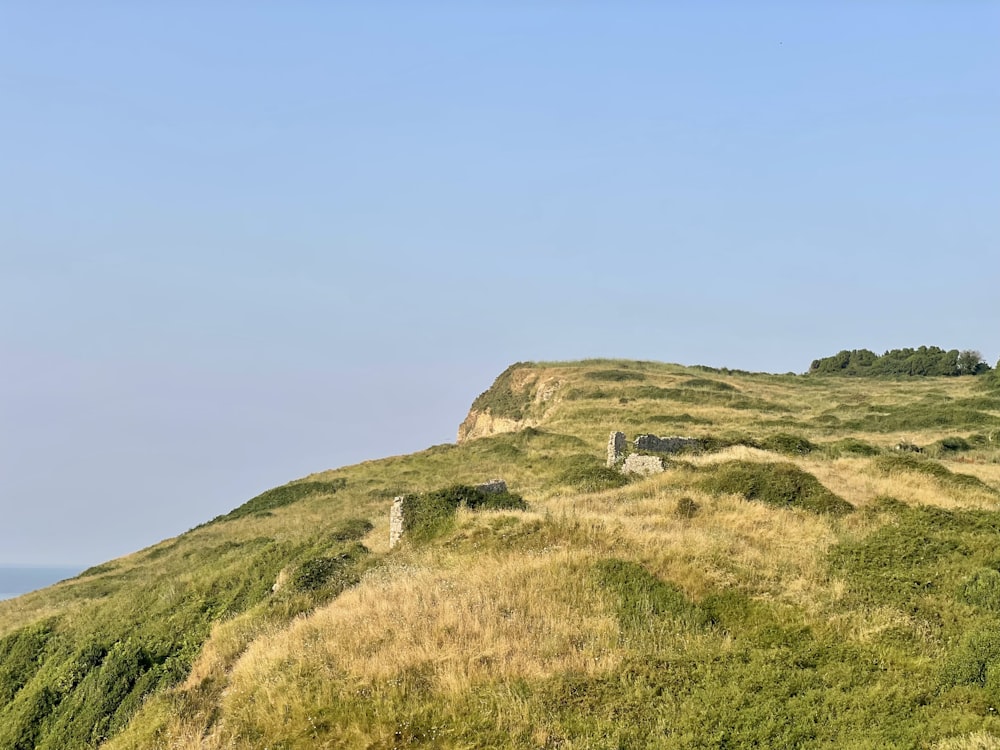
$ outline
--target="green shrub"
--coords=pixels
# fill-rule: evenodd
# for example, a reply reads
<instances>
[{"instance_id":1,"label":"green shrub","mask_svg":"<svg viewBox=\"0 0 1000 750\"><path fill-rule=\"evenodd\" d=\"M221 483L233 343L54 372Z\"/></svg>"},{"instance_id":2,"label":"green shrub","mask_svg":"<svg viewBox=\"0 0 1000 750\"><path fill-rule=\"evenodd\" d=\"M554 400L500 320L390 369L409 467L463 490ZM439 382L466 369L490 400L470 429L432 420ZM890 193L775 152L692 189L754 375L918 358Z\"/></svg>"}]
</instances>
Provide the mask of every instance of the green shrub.
<instances>
[{"instance_id":1,"label":"green shrub","mask_svg":"<svg viewBox=\"0 0 1000 750\"><path fill-rule=\"evenodd\" d=\"M679 383L680 386L686 388L698 388L726 392L733 392L738 390L732 384L706 378L692 378Z\"/></svg>"},{"instance_id":2,"label":"green shrub","mask_svg":"<svg viewBox=\"0 0 1000 750\"><path fill-rule=\"evenodd\" d=\"M646 379L645 375L639 372L617 369L590 371L584 373L584 378L597 381L613 382L636 381L642 381Z\"/></svg>"},{"instance_id":3,"label":"green shrub","mask_svg":"<svg viewBox=\"0 0 1000 750\"><path fill-rule=\"evenodd\" d=\"M692 416L686 412L681 414L671 415L663 414L646 417L646 421L650 423L687 424L708 425L712 424L712 420Z\"/></svg>"},{"instance_id":4,"label":"green shrub","mask_svg":"<svg viewBox=\"0 0 1000 750\"><path fill-rule=\"evenodd\" d=\"M739 433L727 433L720 435L712 435L699 438L699 445L701 449L706 452L716 452L726 448L739 445L758 449L762 448L762 444L750 435Z\"/></svg>"},{"instance_id":5,"label":"green shrub","mask_svg":"<svg viewBox=\"0 0 1000 750\"><path fill-rule=\"evenodd\" d=\"M344 589L357 583L359 579L355 564L360 557L368 554L368 550L363 545L357 544L348 550L334 555L314 557L306 560L299 565L292 577L292 585L297 591L310 592L315 591L329 585L338 593Z\"/></svg>"},{"instance_id":6,"label":"green shrub","mask_svg":"<svg viewBox=\"0 0 1000 750\"><path fill-rule=\"evenodd\" d=\"M761 447L766 450L781 453L787 455L807 455L817 448L815 444L803 437L787 433L779 433L765 438L761 441Z\"/></svg>"},{"instance_id":7,"label":"green shrub","mask_svg":"<svg viewBox=\"0 0 1000 750\"><path fill-rule=\"evenodd\" d=\"M958 622L951 611L946 621L942 620L941 610L948 611L956 598L982 607L991 600L991 577L982 570L991 567L996 550L997 531L1000 526L1000 513L985 511L951 511L929 506L910 507L890 498L880 498L865 511L891 514L891 522L880 524L876 530L860 538L844 540L830 549L829 553L832 570L846 579L852 598L870 606L892 606L915 614L925 612L924 617L941 626L944 622Z\"/></svg>"},{"instance_id":8,"label":"green shrub","mask_svg":"<svg viewBox=\"0 0 1000 750\"><path fill-rule=\"evenodd\" d=\"M352 541L360 539L370 532L374 528L374 524L366 518L353 518L345 521L338 526L331 535L331 538L336 541Z\"/></svg>"},{"instance_id":9,"label":"green shrub","mask_svg":"<svg viewBox=\"0 0 1000 750\"><path fill-rule=\"evenodd\" d=\"M688 496L684 496L678 500L674 510L674 515L679 518L687 520L693 518L701 508L698 503Z\"/></svg>"},{"instance_id":10,"label":"green shrub","mask_svg":"<svg viewBox=\"0 0 1000 750\"><path fill-rule=\"evenodd\" d=\"M853 438L846 438L824 446L828 454L835 458L844 455L863 456L867 457L879 455L881 451L879 448L859 439Z\"/></svg>"},{"instance_id":11,"label":"green shrub","mask_svg":"<svg viewBox=\"0 0 1000 750\"><path fill-rule=\"evenodd\" d=\"M985 568L974 573L962 586L960 592L960 598L967 603L1000 615L1000 572L992 568Z\"/></svg>"},{"instance_id":12,"label":"green shrub","mask_svg":"<svg viewBox=\"0 0 1000 750\"><path fill-rule=\"evenodd\" d=\"M559 475L559 482L584 492L598 492L625 486L630 480L615 468L606 466L604 462L589 454L577 454L568 457L562 461L565 467Z\"/></svg>"},{"instance_id":13,"label":"green shrub","mask_svg":"<svg viewBox=\"0 0 1000 750\"><path fill-rule=\"evenodd\" d=\"M989 685L994 688L1000 687L1000 631L992 629L976 630L966 633L961 639L957 647L947 656L942 669L942 680L945 685L972 685L982 687Z\"/></svg>"},{"instance_id":14,"label":"green shrub","mask_svg":"<svg viewBox=\"0 0 1000 750\"><path fill-rule=\"evenodd\" d=\"M16 631L0 639L0 706L7 705L38 670L44 658L46 647L53 634L53 621L45 621Z\"/></svg>"},{"instance_id":15,"label":"green shrub","mask_svg":"<svg viewBox=\"0 0 1000 750\"><path fill-rule=\"evenodd\" d=\"M253 515L262 515L273 509L290 505L312 496L321 495L333 495L346 486L346 479L339 478L326 482L314 481L298 482L285 485L266 491L248 501L227 514L218 517L209 523L229 521Z\"/></svg>"},{"instance_id":16,"label":"green shrub","mask_svg":"<svg viewBox=\"0 0 1000 750\"><path fill-rule=\"evenodd\" d=\"M463 505L472 510L498 510L502 509L523 510L527 508L527 504L519 494L508 492L488 492L479 488L465 485L455 485L450 487L426 493L405 495L403 499L404 529L409 539L416 541L425 541L445 531L450 525L458 507Z\"/></svg>"},{"instance_id":17,"label":"green shrub","mask_svg":"<svg viewBox=\"0 0 1000 750\"><path fill-rule=\"evenodd\" d=\"M711 473L699 483L706 492L717 494L738 494L750 501L757 501L779 507L796 507L818 513L833 515L842 515L853 510L853 506L827 489L812 475L789 463L759 463L743 461L730 461L707 468Z\"/></svg>"},{"instance_id":18,"label":"green shrub","mask_svg":"<svg viewBox=\"0 0 1000 750\"><path fill-rule=\"evenodd\" d=\"M877 456L872 463L873 467L880 473L887 475L898 472L909 472L922 474L932 477L943 485L963 489L980 489L997 495L996 491L974 476L953 472L938 462L910 453L896 453Z\"/></svg>"},{"instance_id":19,"label":"green shrub","mask_svg":"<svg viewBox=\"0 0 1000 750\"><path fill-rule=\"evenodd\" d=\"M945 455L951 453L963 452L972 450L973 446L969 441L961 437L955 436L942 438L930 446L934 453L941 455Z\"/></svg>"}]
</instances>

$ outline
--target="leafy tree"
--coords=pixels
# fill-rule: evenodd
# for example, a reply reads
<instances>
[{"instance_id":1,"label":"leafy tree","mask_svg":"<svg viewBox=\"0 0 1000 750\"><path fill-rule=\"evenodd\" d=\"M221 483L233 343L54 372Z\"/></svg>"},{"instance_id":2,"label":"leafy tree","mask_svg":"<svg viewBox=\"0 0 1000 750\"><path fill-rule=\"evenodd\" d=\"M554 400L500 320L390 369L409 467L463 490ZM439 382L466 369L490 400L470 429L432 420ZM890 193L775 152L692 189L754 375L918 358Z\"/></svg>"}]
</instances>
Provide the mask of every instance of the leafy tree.
<instances>
[{"instance_id":1,"label":"leafy tree","mask_svg":"<svg viewBox=\"0 0 1000 750\"><path fill-rule=\"evenodd\" d=\"M969 350L960 352L956 349L946 350L933 346L922 346L918 348L907 348L890 350L879 356L868 350L844 350L830 357L814 360L810 366L810 373L868 377L889 376L953 376L965 374L978 374L990 369L977 351Z\"/></svg>"},{"instance_id":2,"label":"leafy tree","mask_svg":"<svg viewBox=\"0 0 1000 750\"><path fill-rule=\"evenodd\" d=\"M986 371L990 368L983 359L981 353L975 350L964 350L958 354L957 365L960 374L965 375L975 375Z\"/></svg>"}]
</instances>

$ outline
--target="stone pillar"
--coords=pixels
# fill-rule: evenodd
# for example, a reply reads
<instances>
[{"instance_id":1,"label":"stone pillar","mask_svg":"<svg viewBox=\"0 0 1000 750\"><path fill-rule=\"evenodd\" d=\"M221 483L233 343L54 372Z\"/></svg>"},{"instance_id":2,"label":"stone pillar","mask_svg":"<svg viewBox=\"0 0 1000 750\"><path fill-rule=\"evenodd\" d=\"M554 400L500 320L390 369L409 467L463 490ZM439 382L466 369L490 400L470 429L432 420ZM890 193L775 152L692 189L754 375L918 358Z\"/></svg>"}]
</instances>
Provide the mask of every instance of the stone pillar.
<instances>
[{"instance_id":1,"label":"stone pillar","mask_svg":"<svg viewBox=\"0 0 1000 750\"><path fill-rule=\"evenodd\" d=\"M403 505L403 496L395 497L390 511L389 532L389 545L390 549L398 543L403 533L404 528Z\"/></svg>"},{"instance_id":2,"label":"stone pillar","mask_svg":"<svg viewBox=\"0 0 1000 750\"><path fill-rule=\"evenodd\" d=\"M615 431L610 434L607 450L607 467L614 467L620 461L626 445L626 438L624 433L620 431Z\"/></svg>"}]
</instances>

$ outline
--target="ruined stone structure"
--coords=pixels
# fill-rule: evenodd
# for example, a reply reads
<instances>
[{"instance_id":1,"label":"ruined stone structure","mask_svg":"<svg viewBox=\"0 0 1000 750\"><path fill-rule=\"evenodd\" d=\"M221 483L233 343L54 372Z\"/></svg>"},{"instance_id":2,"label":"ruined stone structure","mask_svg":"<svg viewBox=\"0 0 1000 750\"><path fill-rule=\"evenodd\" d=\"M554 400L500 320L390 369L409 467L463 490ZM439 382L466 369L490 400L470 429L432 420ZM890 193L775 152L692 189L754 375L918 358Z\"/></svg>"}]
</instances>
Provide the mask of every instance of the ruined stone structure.
<instances>
[{"instance_id":1,"label":"ruined stone structure","mask_svg":"<svg viewBox=\"0 0 1000 750\"><path fill-rule=\"evenodd\" d=\"M390 549L397 545L403 534L404 528L403 496L396 496L390 509L389 532L389 545ZM494 479L478 485L476 488L488 493L498 494L508 492L506 482L502 479Z\"/></svg>"},{"instance_id":2,"label":"ruined stone structure","mask_svg":"<svg viewBox=\"0 0 1000 750\"><path fill-rule=\"evenodd\" d=\"M664 472L664 465L662 457L632 453L626 457L621 469L623 474L637 474L643 476L648 476Z\"/></svg>"},{"instance_id":3,"label":"ruined stone structure","mask_svg":"<svg viewBox=\"0 0 1000 750\"><path fill-rule=\"evenodd\" d=\"M403 533L404 527L403 504L403 496L395 497L390 511L389 532L389 545L390 549L398 543Z\"/></svg>"},{"instance_id":4,"label":"ruined stone structure","mask_svg":"<svg viewBox=\"0 0 1000 750\"><path fill-rule=\"evenodd\" d=\"M647 434L637 436L633 442L635 452L626 455L627 442L625 434L619 430L610 434L607 449L607 468L619 467L623 474L636 474L647 476L664 471L664 461L662 457L645 455L640 451L648 451L667 454L679 452L699 445L699 441L695 438L675 436L663 437Z\"/></svg>"},{"instance_id":5,"label":"ruined stone structure","mask_svg":"<svg viewBox=\"0 0 1000 750\"><path fill-rule=\"evenodd\" d=\"M494 479L487 482L477 485L476 488L488 493L496 494L505 493L508 491L507 485L503 479Z\"/></svg>"},{"instance_id":6,"label":"ruined stone structure","mask_svg":"<svg viewBox=\"0 0 1000 750\"><path fill-rule=\"evenodd\" d=\"M637 436L634 443L637 450L645 450L664 453L676 453L690 447L697 447L699 443L698 439L693 438L674 436L662 438L654 435L646 434Z\"/></svg>"},{"instance_id":7,"label":"ruined stone structure","mask_svg":"<svg viewBox=\"0 0 1000 750\"><path fill-rule=\"evenodd\" d=\"M613 468L620 462L623 455L626 444L626 437L624 433L619 430L610 434L607 450L607 468Z\"/></svg>"}]
</instances>

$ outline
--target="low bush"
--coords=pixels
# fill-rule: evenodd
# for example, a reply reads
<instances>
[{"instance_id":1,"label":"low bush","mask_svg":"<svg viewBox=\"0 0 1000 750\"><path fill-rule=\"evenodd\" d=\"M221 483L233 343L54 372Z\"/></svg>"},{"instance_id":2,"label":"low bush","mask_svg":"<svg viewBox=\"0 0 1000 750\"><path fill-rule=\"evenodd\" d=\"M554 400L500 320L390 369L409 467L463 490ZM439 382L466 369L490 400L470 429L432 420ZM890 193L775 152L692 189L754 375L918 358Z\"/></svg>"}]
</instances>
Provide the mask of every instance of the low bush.
<instances>
[{"instance_id":1,"label":"low bush","mask_svg":"<svg viewBox=\"0 0 1000 750\"><path fill-rule=\"evenodd\" d=\"M996 490L987 485L975 476L953 472L938 462L912 453L897 453L879 456L874 459L872 464L876 471L882 474L887 475L898 472L909 472L922 474L933 478L943 485L958 488L983 490L997 495Z\"/></svg>"},{"instance_id":2,"label":"low bush","mask_svg":"<svg viewBox=\"0 0 1000 750\"><path fill-rule=\"evenodd\" d=\"M946 626L963 629L967 626L956 615L954 600L989 610L996 595L994 575L984 569L994 567L997 534L1000 529L1000 513L975 510L957 511L925 506L910 507L890 498L880 498L869 508L887 516L876 530L862 537L842 541L831 548L829 554L832 571L846 581L851 600L866 606L889 606L920 616L938 628Z\"/></svg>"},{"instance_id":3,"label":"low bush","mask_svg":"<svg viewBox=\"0 0 1000 750\"><path fill-rule=\"evenodd\" d=\"M709 474L699 484L705 491L715 494L738 494L750 501L757 501L778 507L795 507L813 512L838 516L851 512L854 506L826 488L812 475L789 463L759 463L744 461L731 461L708 467Z\"/></svg>"},{"instance_id":4,"label":"low bush","mask_svg":"<svg viewBox=\"0 0 1000 750\"><path fill-rule=\"evenodd\" d=\"M769 451L781 453L787 455L806 455L815 450L818 446L807 439L803 437L787 433L780 433L764 438L760 443L762 448Z\"/></svg>"},{"instance_id":5,"label":"low bush","mask_svg":"<svg viewBox=\"0 0 1000 750\"><path fill-rule=\"evenodd\" d=\"M374 524L366 518L353 518L345 521L333 531L331 538L336 541L352 541L360 539L370 532L374 528Z\"/></svg>"},{"instance_id":6,"label":"low bush","mask_svg":"<svg viewBox=\"0 0 1000 750\"><path fill-rule=\"evenodd\" d=\"M427 493L405 495L403 499L404 529L409 539L416 541L425 541L445 531L451 523L455 513L461 505L473 510L499 510L503 509L522 510L527 509L527 504L519 494L508 492L488 492L479 488L465 485L456 485Z\"/></svg>"},{"instance_id":7,"label":"low bush","mask_svg":"<svg viewBox=\"0 0 1000 750\"><path fill-rule=\"evenodd\" d=\"M945 456L951 454L973 450L973 446L967 439L956 436L950 436L938 440L929 447L930 451L933 455Z\"/></svg>"},{"instance_id":8,"label":"low bush","mask_svg":"<svg viewBox=\"0 0 1000 750\"><path fill-rule=\"evenodd\" d=\"M713 424L711 420L693 416L687 413L671 415L666 414L654 415L646 418L646 422L655 423L680 424L687 424L708 425Z\"/></svg>"},{"instance_id":9,"label":"low bush","mask_svg":"<svg viewBox=\"0 0 1000 750\"><path fill-rule=\"evenodd\" d=\"M839 457L843 455L860 456L867 457L879 455L881 451L879 448L859 439L853 438L846 438L824 446L828 455L832 457Z\"/></svg>"},{"instance_id":10,"label":"low bush","mask_svg":"<svg viewBox=\"0 0 1000 750\"><path fill-rule=\"evenodd\" d=\"M47 621L15 631L0 640L0 706L5 705L11 701L19 690L27 683L39 668L44 658L46 647L53 634L53 622Z\"/></svg>"},{"instance_id":11,"label":"low bush","mask_svg":"<svg viewBox=\"0 0 1000 750\"><path fill-rule=\"evenodd\" d=\"M218 517L209 523L223 522L254 515L263 515L271 510L293 504L312 496L321 495L332 495L346 487L346 479L339 478L327 482L311 481L292 483L266 491L248 501L227 514Z\"/></svg>"},{"instance_id":12,"label":"low bush","mask_svg":"<svg viewBox=\"0 0 1000 750\"><path fill-rule=\"evenodd\" d=\"M564 459L565 467L558 476L561 483L584 492L597 492L624 486L631 480L615 468L606 466L604 462L589 454L576 454Z\"/></svg>"},{"instance_id":13,"label":"low bush","mask_svg":"<svg viewBox=\"0 0 1000 750\"><path fill-rule=\"evenodd\" d=\"M645 375L639 372L617 369L590 371L584 373L584 378L591 380L609 382L642 381L646 379Z\"/></svg>"},{"instance_id":14,"label":"low bush","mask_svg":"<svg viewBox=\"0 0 1000 750\"><path fill-rule=\"evenodd\" d=\"M993 568L985 568L976 572L961 586L959 598L967 603L993 613L1000 614L1000 572Z\"/></svg>"},{"instance_id":15,"label":"low bush","mask_svg":"<svg viewBox=\"0 0 1000 750\"><path fill-rule=\"evenodd\" d=\"M679 518L687 520L692 518L699 512L700 508L698 503L688 496L684 496L678 500L674 510L674 515Z\"/></svg>"},{"instance_id":16,"label":"low bush","mask_svg":"<svg viewBox=\"0 0 1000 750\"><path fill-rule=\"evenodd\" d=\"M368 550L362 545L358 544L345 551L333 555L310 558L301 563L292 576L292 585L297 591L310 592L329 586L337 593L348 587L356 584L359 579L355 564L358 559L368 554Z\"/></svg>"},{"instance_id":17,"label":"low bush","mask_svg":"<svg viewBox=\"0 0 1000 750\"><path fill-rule=\"evenodd\" d=\"M958 645L947 657L942 668L942 682L946 685L970 685L992 688L991 693L1000 689L1000 631L992 628L971 631L963 635Z\"/></svg>"},{"instance_id":18,"label":"low bush","mask_svg":"<svg viewBox=\"0 0 1000 750\"><path fill-rule=\"evenodd\" d=\"M727 382L703 378L691 378L680 383L679 386L687 388L698 388L726 392L733 392L739 390Z\"/></svg>"}]
</instances>

